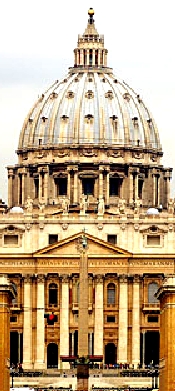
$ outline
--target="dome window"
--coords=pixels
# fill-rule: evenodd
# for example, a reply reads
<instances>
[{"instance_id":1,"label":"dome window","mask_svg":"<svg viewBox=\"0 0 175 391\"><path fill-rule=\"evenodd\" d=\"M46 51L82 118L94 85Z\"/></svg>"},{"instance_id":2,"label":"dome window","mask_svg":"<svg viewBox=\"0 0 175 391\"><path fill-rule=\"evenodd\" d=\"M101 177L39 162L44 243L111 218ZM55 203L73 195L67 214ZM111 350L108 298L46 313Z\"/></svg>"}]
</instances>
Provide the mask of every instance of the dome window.
<instances>
[{"instance_id":1,"label":"dome window","mask_svg":"<svg viewBox=\"0 0 175 391\"><path fill-rule=\"evenodd\" d=\"M88 90L85 95L86 98L90 99L94 98L94 94L92 90Z\"/></svg>"},{"instance_id":2,"label":"dome window","mask_svg":"<svg viewBox=\"0 0 175 391\"><path fill-rule=\"evenodd\" d=\"M68 120L69 117L67 115L63 115L61 118L65 121Z\"/></svg>"},{"instance_id":3,"label":"dome window","mask_svg":"<svg viewBox=\"0 0 175 391\"><path fill-rule=\"evenodd\" d=\"M74 92L72 91L68 91L67 96L65 96L69 99L75 98L74 97Z\"/></svg>"},{"instance_id":4,"label":"dome window","mask_svg":"<svg viewBox=\"0 0 175 391\"><path fill-rule=\"evenodd\" d=\"M103 77L102 82L105 83L106 81L105 77L104 79Z\"/></svg>"},{"instance_id":5,"label":"dome window","mask_svg":"<svg viewBox=\"0 0 175 391\"><path fill-rule=\"evenodd\" d=\"M129 93L124 93L123 96L123 98L129 102L131 97Z\"/></svg>"},{"instance_id":6,"label":"dome window","mask_svg":"<svg viewBox=\"0 0 175 391\"><path fill-rule=\"evenodd\" d=\"M79 80L77 77L73 80L76 82L80 81Z\"/></svg>"},{"instance_id":7,"label":"dome window","mask_svg":"<svg viewBox=\"0 0 175 391\"><path fill-rule=\"evenodd\" d=\"M68 81L66 78L62 81L65 83Z\"/></svg>"},{"instance_id":8,"label":"dome window","mask_svg":"<svg viewBox=\"0 0 175 391\"><path fill-rule=\"evenodd\" d=\"M58 94L54 92L50 95L51 100L52 99L54 99L58 97Z\"/></svg>"},{"instance_id":9,"label":"dome window","mask_svg":"<svg viewBox=\"0 0 175 391\"><path fill-rule=\"evenodd\" d=\"M41 118L43 123L45 123L48 118L44 116Z\"/></svg>"},{"instance_id":10,"label":"dome window","mask_svg":"<svg viewBox=\"0 0 175 391\"><path fill-rule=\"evenodd\" d=\"M85 118L89 120L93 118L93 115L91 114L87 114L86 116L85 114Z\"/></svg>"},{"instance_id":11,"label":"dome window","mask_svg":"<svg viewBox=\"0 0 175 391\"><path fill-rule=\"evenodd\" d=\"M138 119L139 118L136 117L132 118L132 119L134 127L138 127Z\"/></svg>"},{"instance_id":12,"label":"dome window","mask_svg":"<svg viewBox=\"0 0 175 391\"><path fill-rule=\"evenodd\" d=\"M32 123L33 122L33 118L29 118L29 123Z\"/></svg>"},{"instance_id":13,"label":"dome window","mask_svg":"<svg viewBox=\"0 0 175 391\"><path fill-rule=\"evenodd\" d=\"M93 80L94 79L90 78L89 77L88 82L93 82Z\"/></svg>"},{"instance_id":14,"label":"dome window","mask_svg":"<svg viewBox=\"0 0 175 391\"><path fill-rule=\"evenodd\" d=\"M105 93L105 98L112 99L113 99L113 92L110 90L109 89L107 93Z\"/></svg>"},{"instance_id":15,"label":"dome window","mask_svg":"<svg viewBox=\"0 0 175 391\"><path fill-rule=\"evenodd\" d=\"M114 79L114 83L118 83L118 80L116 79Z\"/></svg>"}]
</instances>

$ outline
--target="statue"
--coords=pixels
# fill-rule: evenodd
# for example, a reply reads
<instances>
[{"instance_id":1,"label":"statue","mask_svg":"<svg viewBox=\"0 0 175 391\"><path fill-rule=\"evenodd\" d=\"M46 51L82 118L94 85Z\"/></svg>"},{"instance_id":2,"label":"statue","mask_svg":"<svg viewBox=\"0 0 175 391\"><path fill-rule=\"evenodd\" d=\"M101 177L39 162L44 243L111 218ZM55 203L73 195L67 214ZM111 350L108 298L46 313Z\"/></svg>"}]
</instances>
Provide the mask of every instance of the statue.
<instances>
[{"instance_id":1,"label":"statue","mask_svg":"<svg viewBox=\"0 0 175 391\"><path fill-rule=\"evenodd\" d=\"M85 214L87 210L88 204L88 202L86 197L83 193L82 196L80 200L80 212L81 214Z\"/></svg>"},{"instance_id":2,"label":"statue","mask_svg":"<svg viewBox=\"0 0 175 391\"><path fill-rule=\"evenodd\" d=\"M119 201L118 208L119 206L119 212L121 213L125 213L125 199L121 198Z\"/></svg>"},{"instance_id":3,"label":"statue","mask_svg":"<svg viewBox=\"0 0 175 391\"><path fill-rule=\"evenodd\" d=\"M139 213L140 208L141 204L141 200L138 198L137 198L134 203L134 213L137 213L135 214Z\"/></svg>"},{"instance_id":4,"label":"statue","mask_svg":"<svg viewBox=\"0 0 175 391\"><path fill-rule=\"evenodd\" d=\"M98 207L98 213L99 215L103 215L105 210L104 199L103 198L99 198Z\"/></svg>"},{"instance_id":5,"label":"statue","mask_svg":"<svg viewBox=\"0 0 175 391\"><path fill-rule=\"evenodd\" d=\"M41 198L43 199L39 202L39 206L38 204L40 210L41 210L42 213L45 207L45 205L44 198Z\"/></svg>"},{"instance_id":6,"label":"statue","mask_svg":"<svg viewBox=\"0 0 175 391\"><path fill-rule=\"evenodd\" d=\"M174 212L174 208L175 204L174 206L174 201L171 197L168 202L168 213L173 214Z\"/></svg>"},{"instance_id":7,"label":"statue","mask_svg":"<svg viewBox=\"0 0 175 391\"><path fill-rule=\"evenodd\" d=\"M28 213L31 213L33 209L33 200L29 197L31 196L28 196L26 201L25 206L26 208Z\"/></svg>"},{"instance_id":8,"label":"statue","mask_svg":"<svg viewBox=\"0 0 175 391\"><path fill-rule=\"evenodd\" d=\"M63 198L62 201L62 206L63 214L68 214L69 210L69 202L68 198Z\"/></svg>"}]
</instances>

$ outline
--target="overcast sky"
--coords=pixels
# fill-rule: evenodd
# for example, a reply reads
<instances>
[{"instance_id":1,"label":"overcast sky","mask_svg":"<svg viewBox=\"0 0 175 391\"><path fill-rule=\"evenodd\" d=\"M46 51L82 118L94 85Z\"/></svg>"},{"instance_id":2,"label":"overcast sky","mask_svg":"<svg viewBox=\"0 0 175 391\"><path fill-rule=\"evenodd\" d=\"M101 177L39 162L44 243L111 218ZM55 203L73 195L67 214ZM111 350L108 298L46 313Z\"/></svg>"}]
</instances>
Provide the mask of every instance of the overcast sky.
<instances>
[{"instance_id":1,"label":"overcast sky","mask_svg":"<svg viewBox=\"0 0 175 391\"><path fill-rule=\"evenodd\" d=\"M23 122L30 108L38 97L54 80L63 78L67 71L68 67L73 65L73 50L76 46L78 34L84 33L88 17L87 12L90 6L95 10L95 24L99 33L104 34L105 46L108 50L108 65L114 69L114 74L125 81L141 96L153 115L158 126L164 153L163 163L167 166L175 167L174 135L175 131L174 110L175 102L175 44L174 0L107 0L109 1L94 0L90 2L86 0L67 0L63 1L57 0L1 0L0 5L1 20L0 25L0 197L7 202L7 177L6 166L15 164L17 160L15 152ZM172 194L174 198L175 187L173 179Z\"/></svg>"}]
</instances>

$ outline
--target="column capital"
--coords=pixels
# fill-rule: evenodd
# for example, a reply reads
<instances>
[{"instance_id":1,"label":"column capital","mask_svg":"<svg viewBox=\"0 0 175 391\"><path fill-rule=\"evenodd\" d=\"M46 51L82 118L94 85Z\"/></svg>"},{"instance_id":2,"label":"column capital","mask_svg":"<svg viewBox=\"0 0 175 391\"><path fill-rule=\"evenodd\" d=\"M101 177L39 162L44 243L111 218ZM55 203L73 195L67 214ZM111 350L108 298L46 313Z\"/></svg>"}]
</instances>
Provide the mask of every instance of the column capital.
<instances>
[{"instance_id":1,"label":"column capital","mask_svg":"<svg viewBox=\"0 0 175 391\"><path fill-rule=\"evenodd\" d=\"M32 274L23 274L22 277L24 281L24 283L31 283L33 276Z\"/></svg>"},{"instance_id":2,"label":"column capital","mask_svg":"<svg viewBox=\"0 0 175 391\"><path fill-rule=\"evenodd\" d=\"M62 283L69 283L70 278L68 274L64 274L60 275L60 277L62 281Z\"/></svg>"},{"instance_id":3,"label":"column capital","mask_svg":"<svg viewBox=\"0 0 175 391\"><path fill-rule=\"evenodd\" d=\"M128 276L124 274L120 274L122 275L119 275L119 282L122 283L127 283L128 281Z\"/></svg>"},{"instance_id":4,"label":"column capital","mask_svg":"<svg viewBox=\"0 0 175 391\"><path fill-rule=\"evenodd\" d=\"M95 276L95 281L98 283L103 283L104 277L104 275L95 275L94 278Z\"/></svg>"},{"instance_id":5,"label":"column capital","mask_svg":"<svg viewBox=\"0 0 175 391\"><path fill-rule=\"evenodd\" d=\"M37 282L40 283L44 283L45 281L45 275L43 274L38 274L37 277Z\"/></svg>"},{"instance_id":6,"label":"column capital","mask_svg":"<svg viewBox=\"0 0 175 391\"><path fill-rule=\"evenodd\" d=\"M142 277L138 274L134 274L136 275L133 275L133 283L140 283L140 277Z\"/></svg>"}]
</instances>

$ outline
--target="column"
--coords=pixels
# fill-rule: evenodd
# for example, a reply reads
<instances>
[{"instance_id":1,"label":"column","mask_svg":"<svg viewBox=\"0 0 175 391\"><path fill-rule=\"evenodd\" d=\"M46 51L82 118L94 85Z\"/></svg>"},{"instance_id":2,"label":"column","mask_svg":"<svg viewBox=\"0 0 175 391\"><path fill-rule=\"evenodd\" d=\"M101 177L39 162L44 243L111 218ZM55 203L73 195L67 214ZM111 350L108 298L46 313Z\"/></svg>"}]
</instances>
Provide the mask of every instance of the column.
<instances>
[{"instance_id":1,"label":"column","mask_svg":"<svg viewBox=\"0 0 175 391\"><path fill-rule=\"evenodd\" d=\"M39 193L38 198L39 204L42 200L43 194L43 176L42 172L39 172Z\"/></svg>"},{"instance_id":2,"label":"column","mask_svg":"<svg viewBox=\"0 0 175 391\"><path fill-rule=\"evenodd\" d=\"M95 49L93 49L92 56L92 65L95 66Z\"/></svg>"},{"instance_id":3,"label":"column","mask_svg":"<svg viewBox=\"0 0 175 391\"><path fill-rule=\"evenodd\" d=\"M135 174L134 183L135 183L134 200L137 201L138 197L138 174Z\"/></svg>"},{"instance_id":4,"label":"column","mask_svg":"<svg viewBox=\"0 0 175 391\"><path fill-rule=\"evenodd\" d=\"M48 203L48 192L49 194L48 189L49 191L48 186L49 173L47 169L44 171L44 202L46 206Z\"/></svg>"},{"instance_id":5,"label":"column","mask_svg":"<svg viewBox=\"0 0 175 391\"><path fill-rule=\"evenodd\" d=\"M103 311L103 277L101 276L97 276L95 286L95 311L94 330L94 355L102 355L103 357L103 335L104 329L103 331L104 326Z\"/></svg>"},{"instance_id":6,"label":"column","mask_svg":"<svg viewBox=\"0 0 175 391\"><path fill-rule=\"evenodd\" d=\"M0 391L10 391L10 308L11 300L15 298L15 294L14 289L12 285L5 274L1 274L0 277Z\"/></svg>"},{"instance_id":7,"label":"column","mask_svg":"<svg viewBox=\"0 0 175 391\"><path fill-rule=\"evenodd\" d=\"M106 50L105 49L104 56L104 66L107 67L107 55L108 51Z\"/></svg>"},{"instance_id":8,"label":"column","mask_svg":"<svg viewBox=\"0 0 175 391\"><path fill-rule=\"evenodd\" d=\"M72 356L74 356L74 331L72 331Z\"/></svg>"},{"instance_id":9,"label":"column","mask_svg":"<svg viewBox=\"0 0 175 391\"><path fill-rule=\"evenodd\" d=\"M156 177L153 173L153 206L157 206L155 205L156 203Z\"/></svg>"},{"instance_id":10,"label":"column","mask_svg":"<svg viewBox=\"0 0 175 391\"><path fill-rule=\"evenodd\" d=\"M100 67L100 65L101 53L100 54L101 50L99 48L98 50L98 67Z\"/></svg>"},{"instance_id":11,"label":"column","mask_svg":"<svg viewBox=\"0 0 175 391\"><path fill-rule=\"evenodd\" d=\"M70 171L67 167L68 174L67 179L67 196L70 203Z\"/></svg>"},{"instance_id":12,"label":"column","mask_svg":"<svg viewBox=\"0 0 175 391\"><path fill-rule=\"evenodd\" d=\"M142 331L143 341L142 356L142 365L144 369L145 366L145 330Z\"/></svg>"},{"instance_id":13,"label":"column","mask_svg":"<svg viewBox=\"0 0 175 391\"><path fill-rule=\"evenodd\" d=\"M137 275L133 280L133 299L132 318L132 363L134 366L134 368L137 368L139 363L140 363L140 287L139 278Z\"/></svg>"},{"instance_id":14,"label":"column","mask_svg":"<svg viewBox=\"0 0 175 391\"><path fill-rule=\"evenodd\" d=\"M37 282L37 312L36 317L37 325L36 352L36 358L34 366L35 369L44 369L45 367L45 330L44 313L45 309L44 290L44 275L38 275Z\"/></svg>"},{"instance_id":15,"label":"column","mask_svg":"<svg viewBox=\"0 0 175 391\"><path fill-rule=\"evenodd\" d=\"M106 204L109 205L109 171L107 171L106 180Z\"/></svg>"},{"instance_id":16,"label":"column","mask_svg":"<svg viewBox=\"0 0 175 391\"><path fill-rule=\"evenodd\" d=\"M69 280L67 275L63 275L62 277L62 281L61 290L62 288L61 295L60 316L60 356L68 356L69 354ZM69 363L63 363L64 368L69 368Z\"/></svg>"},{"instance_id":17,"label":"column","mask_svg":"<svg viewBox=\"0 0 175 391\"><path fill-rule=\"evenodd\" d=\"M128 339L128 289L127 276L121 276L119 280L119 313L118 334L118 362L121 363L127 363L128 359L127 353Z\"/></svg>"},{"instance_id":18,"label":"column","mask_svg":"<svg viewBox=\"0 0 175 391\"><path fill-rule=\"evenodd\" d=\"M84 54L83 49L80 49L80 65L84 65Z\"/></svg>"},{"instance_id":19,"label":"column","mask_svg":"<svg viewBox=\"0 0 175 391\"><path fill-rule=\"evenodd\" d=\"M86 50L86 54L87 58L86 56L87 65L86 63L85 65L89 66L89 49Z\"/></svg>"},{"instance_id":20,"label":"column","mask_svg":"<svg viewBox=\"0 0 175 391\"><path fill-rule=\"evenodd\" d=\"M89 355L93 355L93 334L91 331L89 334Z\"/></svg>"},{"instance_id":21,"label":"column","mask_svg":"<svg viewBox=\"0 0 175 391\"><path fill-rule=\"evenodd\" d=\"M129 175L129 204L132 205L133 203L133 174L130 170Z\"/></svg>"},{"instance_id":22,"label":"column","mask_svg":"<svg viewBox=\"0 0 175 391\"><path fill-rule=\"evenodd\" d=\"M26 369L33 369L32 360L32 308L32 279L28 275L24 277L24 309L23 330L23 368Z\"/></svg>"},{"instance_id":23,"label":"column","mask_svg":"<svg viewBox=\"0 0 175 391\"><path fill-rule=\"evenodd\" d=\"M74 193L73 200L74 204L77 204L78 202L78 169L76 166L74 169Z\"/></svg>"},{"instance_id":24,"label":"column","mask_svg":"<svg viewBox=\"0 0 175 391\"><path fill-rule=\"evenodd\" d=\"M103 198L103 167L101 166L99 166L99 198Z\"/></svg>"},{"instance_id":25,"label":"column","mask_svg":"<svg viewBox=\"0 0 175 391\"><path fill-rule=\"evenodd\" d=\"M13 205L13 201L12 197L13 191L13 171L14 170L10 169L8 171L8 207L12 207Z\"/></svg>"}]
</instances>

